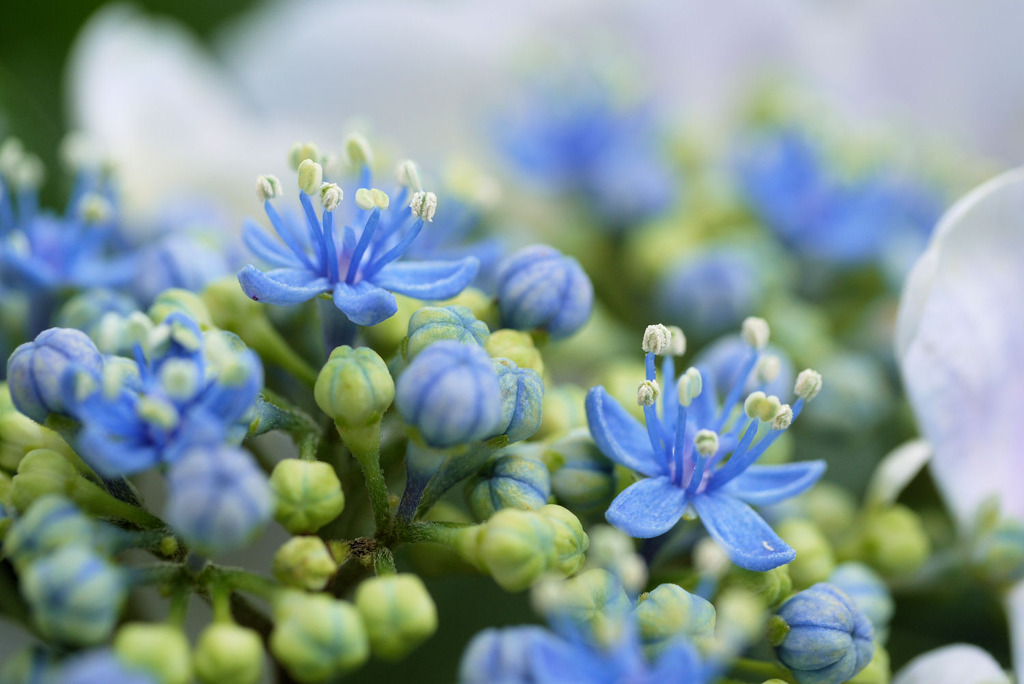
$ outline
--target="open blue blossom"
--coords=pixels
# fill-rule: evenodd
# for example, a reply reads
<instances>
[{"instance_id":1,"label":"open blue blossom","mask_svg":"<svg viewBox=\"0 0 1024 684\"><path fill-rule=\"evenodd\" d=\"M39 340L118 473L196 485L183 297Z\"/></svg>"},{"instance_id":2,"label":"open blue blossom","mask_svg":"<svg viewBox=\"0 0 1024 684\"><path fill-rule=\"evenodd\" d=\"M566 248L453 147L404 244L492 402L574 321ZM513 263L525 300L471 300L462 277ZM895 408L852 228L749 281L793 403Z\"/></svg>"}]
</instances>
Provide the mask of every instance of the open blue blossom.
<instances>
[{"instance_id":1,"label":"open blue blossom","mask_svg":"<svg viewBox=\"0 0 1024 684\"><path fill-rule=\"evenodd\" d=\"M612 460L645 476L622 492L612 503L606 514L608 521L634 538L650 538L669 532L692 505L709 533L736 565L761 572L792 561L796 554L748 504L762 505L776 503L804 491L818 480L826 468L822 460L769 466L754 465L820 388L820 376L812 371L801 373L796 382L797 401L791 407L760 391L747 395L742 412L737 411L749 377L755 372L768 338L768 326L761 318L744 321L744 340L748 343L747 360L720 404L710 368L690 368L676 380L673 355L667 353L662 368L664 390L659 387L655 375L655 354L668 351L668 329L652 325L645 337L646 379L638 391L638 400L643 407L646 425L640 423L600 386L591 389L586 400L588 423L596 444ZM652 328L664 331L662 343L649 341ZM655 403L660 392L663 400L660 417Z\"/></svg>"},{"instance_id":2,"label":"open blue blossom","mask_svg":"<svg viewBox=\"0 0 1024 684\"><path fill-rule=\"evenodd\" d=\"M246 433L254 403L263 383L262 367L257 356L232 335L219 331L203 334L195 321L180 313L173 313L153 332L147 355L137 348L134 371L125 375L122 365L107 361L102 377L94 378L96 388L77 402L72 414L84 425L76 443L79 453L92 467L105 476L126 475L177 461L188 447L222 443L225 439L239 441Z\"/></svg>"},{"instance_id":3,"label":"open blue blossom","mask_svg":"<svg viewBox=\"0 0 1024 684\"><path fill-rule=\"evenodd\" d=\"M820 150L801 132L788 127L757 142L739 161L738 175L742 192L756 214L783 242L804 256L838 264L857 264L896 257L899 262L889 266L902 274L922 250L943 206L935 191L882 171L853 180L847 180L828 168Z\"/></svg>"},{"instance_id":4,"label":"open blue blossom","mask_svg":"<svg viewBox=\"0 0 1024 684\"><path fill-rule=\"evenodd\" d=\"M274 239L267 231L250 221L244 226L243 239L255 255L278 268L265 272L250 264L237 274L243 291L254 300L279 305L293 305L323 294L331 294L338 309L357 325L370 326L389 318L398 310L393 292L419 299L449 299L463 290L475 278L480 264L474 256L453 261L400 261L435 211L437 197L416 187L418 178L401 186L393 199L373 186L369 164L362 163L353 209L345 216L335 216L345 194L336 184L322 183L323 171L318 163L306 158L299 167L301 217L278 213L271 200L281 192L276 177L259 177L256 191L280 240ZM318 192L323 212L318 216L310 195Z\"/></svg>"}]
</instances>

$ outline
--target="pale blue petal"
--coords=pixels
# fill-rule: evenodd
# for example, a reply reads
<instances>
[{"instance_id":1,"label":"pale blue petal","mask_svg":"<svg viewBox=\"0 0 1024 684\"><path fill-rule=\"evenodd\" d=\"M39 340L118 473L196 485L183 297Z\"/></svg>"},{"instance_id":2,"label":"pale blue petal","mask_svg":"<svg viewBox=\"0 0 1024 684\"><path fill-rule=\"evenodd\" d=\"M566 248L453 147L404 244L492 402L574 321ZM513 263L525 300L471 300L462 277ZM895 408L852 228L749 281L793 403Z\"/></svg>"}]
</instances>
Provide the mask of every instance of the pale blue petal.
<instances>
[{"instance_id":1,"label":"pale blue petal","mask_svg":"<svg viewBox=\"0 0 1024 684\"><path fill-rule=\"evenodd\" d=\"M776 465L752 466L723 486L721 491L734 496L748 503L756 505L767 505L777 503L803 492L817 482L825 471L826 465L824 461L818 460Z\"/></svg>"},{"instance_id":2,"label":"pale blue petal","mask_svg":"<svg viewBox=\"0 0 1024 684\"><path fill-rule=\"evenodd\" d=\"M734 564L749 570L766 571L790 562L795 558L795 551L785 543L755 511L738 499L722 491L697 495L692 502L706 530L725 551Z\"/></svg>"},{"instance_id":3,"label":"pale blue petal","mask_svg":"<svg viewBox=\"0 0 1024 684\"><path fill-rule=\"evenodd\" d=\"M655 684L661 682L705 682L704 671L700 658L693 645L679 638L662 654L645 681Z\"/></svg>"},{"instance_id":4,"label":"pale blue petal","mask_svg":"<svg viewBox=\"0 0 1024 684\"><path fill-rule=\"evenodd\" d=\"M238 279L243 291L253 300L276 305L292 305L307 301L321 293L329 290L329 284L326 278L318 277L311 272L300 269L279 269L263 272L252 265L248 265L238 272Z\"/></svg>"},{"instance_id":5,"label":"pale blue petal","mask_svg":"<svg viewBox=\"0 0 1024 684\"><path fill-rule=\"evenodd\" d=\"M256 256L276 266L289 267L301 267L302 263L284 243L274 237L267 231L251 220L246 220L243 227L242 239L245 244Z\"/></svg>"},{"instance_id":6,"label":"pale blue petal","mask_svg":"<svg viewBox=\"0 0 1024 684\"><path fill-rule=\"evenodd\" d=\"M911 273L902 296L897 325L897 353L907 391L923 433L935 448L930 467L938 486L962 528L970 525L980 504L994 494L1000 497L1004 514L1024 518L1024 461L1020 457L1019 406L1024 405L1024 366L1019 361L1024 338L1024 234L1024 169L1014 170L988 182L962 199L942 218L929 247Z\"/></svg>"},{"instance_id":7,"label":"pale blue petal","mask_svg":"<svg viewBox=\"0 0 1024 684\"><path fill-rule=\"evenodd\" d=\"M645 478L631 485L616 497L606 513L606 519L617 528L635 538L650 538L658 536L668 531L679 521L686 509L686 497L684 489L673 484L668 477Z\"/></svg>"},{"instance_id":8,"label":"pale blue petal","mask_svg":"<svg viewBox=\"0 0 1024 684\"><path fill-rule=\"evenodd\" d=\"M388 291L366 281L362 281L353 285L342 282L335 286L333 296L335 304L353 323L363 326L372 326L389 318L397 312L397 302L394 296Z\"/></svg>"},{"instance_id":9,"label":"pale blue petal","mask_svg":"<svg viewBox=\"0 0 1024 684\"><path fill-rule=\"evenodd\" d=\"M372 278L373 282L381 288L418 299L447 299L455 296L468 286L475 277L479 268L479 261L474 257L467 257L461 260L450 261L394 262L386 266Z\"/></svg>"},{"instance_id":10,"label":"pale blue petal","mask_svg":"<svg viewBox=\"0 0 1024 684\"><path fill-rule=\"evenodd\" d=\"M621 465L648 476L655 477L666 473L666 466L662 454L655 454L644 426L630 414L602 387L598 386L591 389L587 396L585 404L589 428L596 444L605 456Z\"/></svg>"}]
</instances>

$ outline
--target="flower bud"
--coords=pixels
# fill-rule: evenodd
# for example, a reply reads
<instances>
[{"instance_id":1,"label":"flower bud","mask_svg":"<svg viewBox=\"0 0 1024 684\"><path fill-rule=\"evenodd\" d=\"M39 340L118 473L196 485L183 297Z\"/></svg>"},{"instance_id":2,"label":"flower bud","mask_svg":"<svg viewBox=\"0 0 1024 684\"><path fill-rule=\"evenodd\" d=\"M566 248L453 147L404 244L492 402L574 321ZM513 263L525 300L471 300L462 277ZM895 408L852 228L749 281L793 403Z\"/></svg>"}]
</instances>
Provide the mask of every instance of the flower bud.
<instances>
[{"instance_id":1,"label":"flower bud","mask_svg":"<svg viewBox=\"0 0 1024 684\"><path fill-rule=\"evenodd\" d=\"M433 447L450 447L495 435L501 417L502 409L500 386L489 357L482 347L445 340L431 345L416 356L399 378L396 387L396 406L406 422L417 428L427 444Z\"/></svg>"},{"instance_id":2,"label":"flower bud","mask_svg":"<svg viewBox=\"0 0 1024 684\"><path fill-rule=\"evenodd\" d=\"M993 529L985 531L975 542L971 559L974 570L986 580L998 585L1007 586L1017 583L1024 578L1024 524L1014 519L1004 519L998 521Z\"/></svg>"},{"instance_id":3,"label":"flower bud","mask_svg":"<svg viewBox=\"0 0 1024 684\"><path fill-rule=\"evenodd\" d=\"M236 447L226 445L214 447L199 446L191 448L172 468L168 477L168 496L165 518L191 545L208 552L222 552L235 549L247 543L270 517L273 505L266 476L256 465L248 452Z\"/></svg>"},{"instance_id":4,"label":"flower bud","mask_svg":"<svg viewBox=\"0 0 1024 684\"><path fill-rule=\"evenodd\" d=\"M314 390L314 395L319 407L340 425L355 428L367 426L378 421L394 399L394 382L384 362L377 353L367 347L352 348L342 345L334 350L318 376Z\"/></svg>"},{"instance_id":5,"label":"flower bud","mask_svg":"<svg viewBox=\"0 0 1024 684\"><path fill-rule=\"evenodd\" d=\"M74 296L65 303L58 312L55 320L58 327L79 329L95 341L100 322L106 314L113 313L122 316L127 316L138 309L135 300L125 294L106 289L89 289Z\"/></svg>"},{"instance_id":6,"label":"flower bud","mask_svg":"<svg viewBox=\"0 0 1024 684\"><path fill-rule=\"evenodd\" d=\"M51 553L27 564L20 576L22 593L31 610L33 620L42 636L57 642L78 646L94 645L106 640L117 623L127 592L121 571L86 545L79 543L72 543L59 547Z\"/></svg>"},{"instance_id":7,"label":"flower bud","mask_svg":"<svg viewBox=\"0 0 1024 684\"><path fill-rule=\"evenodd\" d=\"M434 192L414 192L409 206L413 215L421 219L426 222L432 222L437 206L437 197Z\"/></svg>"},{"instance_id":8,"label":"flower bud","mask_svg":"<svg viewBox=\"0 0 1024 684\"><path fill-rule=\"evenodd\" d=\"M763 572L753 571L733 566L725 577L725 585L739 587L763 599L765 605L770 607L777 605L791 594L793 590L793 582L791 578L788 564Z\"/></svg>"},{"instance_id":9,"label":"flower bud","mask_svg":"<svg viewBox=\"0 0 1024 684\"><path fill-rule=\"evenodd\" d=\"M776 654L780 661L789 668L800 684L839 684L846 682L868 665L873 655L873 633L870 621L842 591L827 583L820 583L795 595L782 604L777 613L788 627L785 637L776 647Z\"/></svg>"},{"instance_id":10,"label":"flower bud","mask_svg":"<svg viewBox=\"0 0 1024 684\"><path fill-rule=\"evenodd\" d=\"M500 263L496 272L498 302L503 327L521 330L541 329L548 332L552 339L568 337L578 330L589 318L593 302L593 288L590 280L577 261L546 245L532 245L512 254Z\"/></svg>"},{"instance_id":11,"label":"flower bud","mask_svg":"<svg viewBox=\"0 0 1024 684\"><path fill-rule=\"evenodd\" d=\"M794 392L798 397L802 398L806 401L810 401L820 392L822 385L822 378L821 374L811 369L804 369L797 377L794 388Z\"/></svg>"},{"instance_id":12,"label":"flower bud","mask_svg":"<svg viewBox=\"0 0 1024 684\"><path fill-rule=\"evenodd\" d=\"M165 290L158 294L149 309L148 314L155 324L163 323L172 313L181 312L198 323L201 329L206 330L213 327L213 322L209 311L206 305L199 295L191 291L179 288L173 288Z\"/></svg>"},{"instance_id":13,"label":"flower bud","mask_svg":"<svg viewBox=\"0 0 1024 684\"><path fill-rule=\"evenodd\" d=\"M361 666L369 656L368 637L359 612L350 604L322 594L303 594L299 592L290 592L275 601L274 616L275 625L270 637L270 649L274 656L294 679L305 684L321 682Z\"/></svg>"},{"instance_id":14,"label":"flower bud","mask_svg":"<svg viewBox=\"0 0 1024 684\"><path fill-rule=\"evenodd\" d=\"M853 562L847 562L836 567L828 579L828 582L843 591L869 619L878 634L885 633L895 609L893 598L885 582L872 570L864 564Z\"/></svg>"},{"instance_id":15,"label":"flower bud","mask_svg":"<svg viewBox=\"0 0 1024 684\"><path fill-rule=\"evenodd\" d=\"M16 409L10 396L6 383L0 383L0 468L10 471L15 471L23 457L31 451L38 449L47 449L59 452L69 459L77 458L74 453L59 434L37 423Z\"/></svg>"},{"instance_id":16,"label":"flower bud","mask_svg":"<svg viewBox=\"0 0 1024 684\"><path fill-rule=\"evenodd\" d=\"M554 530L546 518L535 512L529 512L507 507L495 513L485 524L479 537L477 550L479 561L499 585L507 591L521 591L536 582L549 568L548 550L554 546Z\"/></svg>"},{"instance_id":17,"label":"flower bud","mask_svg":"<svg viewBox=\"0 0 1024 684\"><path fill-rule=\"evenodd\" d=\"M338 569L338 565L326 544L321 538L314 536L298 536L292 538L279 548L274 557L272 569L275 577L283 584L291 587L313 591L319 591L325 588L328 582Z\"/></svg>"},{"instance_id":18,"label":"flower bud","mask_svg":"<svg viewBox=\"0 0 1024 684\"><path fill-rule=\"evenodd\" d=\"M257 197L260 202L266 202L282 194L282 188L279 180L276 176L270 175L262 175L257 177L256 184L256 193Z\"/></svg>"},{"instance_id":19,"label":"flower bud","mask_svg":"<svg viewBox=\"0 0 1024 684\"><path fill-rule=\"evenodd\" d=\"M465 344L483 346L487 344L490 334L486 324L476 318L468 308L456 305L444 307L423 307L416 311L409 320L408 339L404 347L404 358L409 362L424 349L432 344L442 340L452 340Z\"/></svg>"},{"instance_id":20,"label":"flower bud","mask_svg":"<svg viewBox=\"0 0 1024 684\"><path fill-rule=\"evenodd\" d=\"M716 616L714 607L706 600L688 592L673 584L662 584L649 593L641 594L637 601L635 612L644 649L649 659L654 659L668 648L676 638L683 636L699 648L707 648L713 640Z\"/></svg>"},{"instance_id":21,"label":"flower bud","mask_svg":"<svg viewBox=\"0 0 1024 684\"><path fill-rule=\"evenodd\" d=\"M364 622L373 654L383 659L396 660L402 658L435 633L438 625L436 605L420 578L412 574L403 573L398 575L382 576L364 580L355 591L354 602Z\"/></svg>"},{"instance_id":22,"label":"flower bud","mask_svg":"<svg viewBox=\"0 0 1024 684\"><path fill-rule=\"evenodd\" d=\"M314 533L321 527L339 516L344 509L345 499L340 480L331 466L325 462L294 459L282 459L275 467L270 476L269 483L275 499L274 518L292 534Z\"/></svg>"},{"instance_id":23,"label":"flower bud","mask_svg":"<svg viewBox=\"0 0 1024 684\"><path fill-rule=\"evenodd\" d=\"M507 508L515 508L525 510L536 510L547 504L551 486L548 470L540 461L513 453L504 453L489 464L477 477L470 481L467 490L470 508L477 519L485 520L491 517L496 511Z\"/></svg>"},{"instance_id":24,"label":"flower bud","mask_svg":"<svg viewBox=\"0 0 1024 684\"><path fill-rule=\"evenodd\" d=\"M606 510L616 492L614 465L598 448L586 428L579 428L549 445L545 457L551 470L551 490L558 502L579 515L588 515Z\"/></svg>"},{"instance_id":25,"label":"flower bud","mask_svg":"<svg viewBox=\"0 0 1024 684\"><path fill-rule=\"evenodd\" d=\"M593 569L567 580L550 580L537 585L534 591L533 599L538 611L545 614L552 623L568 619L574 627L583 631L589 639L606 646L622 641L624 620L633 606L615 575L604 569Z\"/></svg>"},{"instance_id":26,"label":"flower bud","mask_svg":"<svg viewBox=\"0 0 1024 684\"><path fill-rule=\"evenodd\" d=\"M538 513L546 517L551 525L554 535L550 549L549 560L550 567L565 576L569 576L579 571L585 561L585 553L589 546L589 540L579 520L569 511L561 506L549 504L539 509Z\"/></svg>"},{"instance_id":27,"label":"flower bud","mask_svg":"<svg viewBox=\"0 0 1024 684\"><path fill-rule=\"evenodd\" d=\"M637 553L632 538L611 525L597 524L588 528L589 547L587 557L587 566L603 568L615 575L625 591L632 596L638 594L646 584L648 573L647 566L642 556Z\"/></svg>"},{"instance_id":28,"label":"flower bud","mask_svg":"<svg viewBox=\"0 0 1024 684\"><path fill-rule=\"evenodd\" d=\"M323 182L323 167L318 163L310 159L304 159L300 163L297 169L298 175L298 185L301 191L308 195L313 195L319 191Z\"/></svg>"},{"instance_id":29,"label":"flower bud","mask_svg":"<svg viewBox=\"0 0 1024 684\"><path fill-rule=\"evenodd\" d=\"M866 563L887 577L907 575L916 571L927 559L931 551L931 544L918 515L910 509L900 504L887 508L870 511L862 521L850 555Z\"/></svg>"},{"instance_id":30,"label":"flower bud","mask_svg":"<svg viewBox=\"0 0 1024 684\"><path fill-rule=\"evenodd\" d=\"M135 622L126 624L118 630L113 643L113 648L120 661L127 665L149 673L161 684L189 684L192 680L192 662L188 640L180 628L167 624Z\"/></svg>"},{"instance_id":31,"label":"flower bud","mask_svg":"<svg viewBox=\"0 0 1024 684\"><path fill-rule=\"evenodd\" d=\"M543 377L544 365L540 351L535 347L532 336L525 332L509 329L501 329L492 333L484 345L486 349L492 358L507 358L514 362L519 368L532 370Z\"/></svg>"},{"instance_id":32,"label":"flower bud","mask_svg":"<svg viewBox=\"0 0 1024 684\"><path fill-rule=\"evenodd\" d=\"M63 454L47 449L38 449L26 454L19 464L18 470L11 483L10 501L18 510L26 510L34 501L49 494L70 496L76 481L80 476L78 472Z\"/></svg>"},{"instance_id":33,"label":"flower bud","mask_svg":"<svg viewBox=\"0 0 1024 684\"><path fill-rule=\"evenodd\" d=\"M194 651L193 664L196 676L202 684L258 684L261 680L264 667L264 648L258 633L254 630L230 623L217 622L210 625L201 632Z\"/></svg>"},{"instance_id":34,"label":"flower bud","mask_svg":"<svg viewBox=\"0 0 1024 684\"><path fill-rule=\"evenodd\" d=\"M35 500L11 526L4 540L3 554L12 560L19 569L29 562L52 553L58 549L74 543L93 544L97 537L96 523L84 514L69 500L60 496L48 495Z\"/></svg>"},{"instance_id":35,"label":"flower bud","mask_svg":"<svg viewBox=\"0 0 1024 684\"><path fill-rule=\"evenodd\" d=\"M890 684L892 678L892 674L889 654L882 644L876 641L874 645L874 653L868 665L855 676L846 683L848 684Z\"/></svg>"},{"instance_id":36,"label":"flower bud","mask_svg":"<svg viewBox=\"0 0 1024 684\"><path fill-rule=\"evenodd\" d=\"M23 413L41 424L52 413L61 414L66 413L69 403L75 398L66 396L63 378L66 371L73 367L78 367L98 378L101 372L103 361L99 351L89 337L82 332L74 329L51 328L38 334L34 341L23 344L15 349L8 361L7 370L8 385L14 405Z\"/></svg>"},{"instance_id":37,"label":"flower bud","mask_svg":"<svg viewBox=\"0 0 1024 684\"><path fill-rule=\"evenodd\" d=\"M802 589L826 580L835 568L835 555L828 540L812 522L795 518L786 520L776 526L776 533L796 551L796 558L788 565L793 584L796 588Z\"/></svg>"},{"instance_id":38,"label":"flower bud","mask_svg":"<svg viewBox=\"0 0 1024 684\"><path fill-rule=\"evenodd\" d=\"M549 440L563 437L573 430L579 428L585 428L586 424L585 407L585 398L586 392L579 386L572 384L562 384L546 387L544 400L542 408L542 424L535 437L539 440Z\"/></svg>"},{"instance_id":39,"label":"flower bud","mask_svg":"<svg viewBox=\"0 0 1024 684\"><path fill-rule=\"evenodd\" d=\"M533 370L519 368L515 363L507 359L500 358L493 361L494 367L498 376L502 402L502 413L496 433L507 435L512 443L528 439L536 433L541 424L544 387L541 377Z\"/></svg>"}]
</instances>

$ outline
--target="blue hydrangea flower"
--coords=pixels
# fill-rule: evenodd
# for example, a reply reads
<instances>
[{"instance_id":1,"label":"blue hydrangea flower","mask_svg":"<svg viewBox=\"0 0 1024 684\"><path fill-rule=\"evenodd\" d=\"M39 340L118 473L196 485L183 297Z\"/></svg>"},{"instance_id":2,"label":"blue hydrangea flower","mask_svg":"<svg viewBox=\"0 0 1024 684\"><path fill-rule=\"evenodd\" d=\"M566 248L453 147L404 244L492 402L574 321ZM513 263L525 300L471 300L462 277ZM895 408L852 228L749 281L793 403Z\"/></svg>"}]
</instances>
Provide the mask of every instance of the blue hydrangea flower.
<instances>
[{"instance_id":1,"label":"blue hydrangea flower","mask_svg":"<svg viewBox=\"0 0 1024 684\"><path fill-rule=\"evenodd\" d=\"M120 365L108 361L101 377L94 378L95 390L77 402L72 413L84 426L75 444L79 453L97 471L108 477L132 474L163 464L175 463L190 446L221 443L225 440L241 441L247 430L256 398L263 385L263 374L259 358L230 333L215 331L203 334L195 321L181 313L173 313L153 331L147 355L138 347L132 374L125 374Z\"/></svg>"},{"instance_id":2,"label":"blue hydrangea flower","mask_svg":"<svg viewBox=\"0 0 1024 684\"><path fill-rule=\"evenodd\" d=\"M811 258L839 264L856 264L880 260L898 252L900 263L892 266L902 273L921 252L942 208L941 200L934 192L884 171L847 181L828 168L821 152L806 135L793 128L786 128L760 140L740 159L738 173L741 190L756 214L782 241L799 253Z\"/></svg>"},{"instance_id":3,"label":"blue hydrangea flower","mask_svg":"<svg viewBox=\"0 0 1024 684\"><path fill-rule=\"evenodd\" d=\"M576 259L564 256L555 248L545 245L533 245L524 248L502 260L496 274L498 304L503 326L520 330L544 330L554 339L562 339L571 335L584 325L589 318L593 304L593 285Z\"/></svg>"},{"instance_id":4,"label":"blue hydrangea flower","mask_svg":"<svg viewBox=\"0 0 1024 684\"><path fill-rule=\"evenodd\" d=\"M135 294L143 305L147 305L166 289L177 288L198 292L211 282L233 271L232 264L224 247L198 234L178 231L165 234L156 241L139 252L137 274L133 282Z\"/></svg>"},{"instance_id":5,"label":"blue hydrangea flower","mask_svg":"<svg viewBox=\"0 0 1024 684\"><path fill-rule=\"evenodd\" d=\"M721 246L704 250L688 256L672 265L662 278L658 288L658 307L668 320L684 321L689 327L700 330L702 334L712 336L738 325L745 315L759 308L762 297L762 284L758 270L758 261L752 254L731 246Z\"/></svg>"},{"instance_id":6,"label":"blue hydrangea flower","mask_svg":"<svg viewBox=\"0 0 1024 684\"><path fill-rule=\"evenodd\" d=\"M646 380L638 391L647 424L641 424L600 386L591 389L586 400L588 423L596 444L608 458L645 476L622 492L612 503L605 516L612 524L635 538L651 538L670 531L690 507L695 509L707 531L738 566L761 572L792 561L796 554L748 504L763 505L780 502L811 487L825 471L823 460L767 466L753 465L801 412L806 399L813 397L821 383L808 388L809 377L802 374L797 383L798 398L791 408L764 394L749 394L742 412L736 411L748 380L756 370L767 340L767 324L763 323L763 335L754 334L748 342L747 359L721 404L712 371L706 367L686 371L677 382L672 354L666 355L662 368L663 382L661 416L656 407L655 351L646 354Z\"/></svg>"},{"instance_id":7,"label":"blue hydrangea flower","mask_svg":"<svg viewBox=\"0 0 1024 684\"><path fill-rule=\"evenodd\" d=\"M252 252L277 268L265 272L250 264L237 274L243 290L254 300L279 305L293 305L323 294L331 294L338 309L357 325L370 326L389 318L398 310L393 292L425 300L452 298L464 289L476 276L480 263L473 256L450 261L400 261L428 221L432 221L436 198L433 193L413 192L403 184L392 199L372 186L370 167L363 163L355 199L347 216L336 216L343 194L337 185L311 182L299 194L303 215L280 214L270 200L280 191L276 178L260 177L258 187L265 211L280 240L274 239L267 231L250 221L244 226L243 239ZM320 193L322 211L319 217L307 191ZM299 171L323 178L319 164Z\"/></svg>"},{"instance_id":8,"label":"blue hydrangea flower","mask_svg":"<svg viewBox=\"0 0 1024 684\"><path fill-rule=\"evenodd\" d=\"M470 284L486 292L492 292L494 268L503 255L505 247L501 238L483 235L481 228L483 217L482 212L466 202L453 197L446 197L443 212L437 216L429 230L421 233L410 246L406 254L409 259L420 261L442 261L463 259L468 256L476 258L479 263L478 275Z\"/></svg>"},{"instance_id":9,"label":"blue hydrangea flower","mask_svg":"<svg viewBox=\"0 0 1024 684\"><path fill-rule=\"evenodd\" d=\"M701 349L695 358L694 365L706 372L705 382L713 383L713 388L718 396L725 396L739 379L749 361L750 345L745 342L740 335L733 334L720 337ZM782 396L793 386L794 374L792 363L787 354L770 344L761 353L759 361L753 372L747 371L747 379L740 393L744 396L759 390L768 395ZM767 367L771 366L771 378L765 377ZM815 415L819 410L819 400L817 397ZM831 373L829 375L829 386L833 384Z\"/></svg>"},{"instance_id":10,"label":"blue hydrangea flower","mask_svg":"<svg viewBox=\"0 0 1024 684\"><path fill-rule=\"evenodd\" d=\"M68 659L61 668L60 681L64 684L95 684L99 682L116 682L120 684L158 684L157 680L153 678L145 671L127 666L118 660L113 651L109 649L101 649L80 654Z\"/></svg>"},{"instance_id":11,"label":"blue hydrangea flower","mask_svg":"<svg viewBox=\"0 0 1024 684\"><path fill-rule=\"evenodd\" d=\"M261 526L268 521L272 512L272 496L267 477L245 450L230 446L202 447L194 447L172 466L168 479L169 491L166 513L166 520L190 543L209 552L233 550L245 544Z\"/></svg>"}]
</instances>

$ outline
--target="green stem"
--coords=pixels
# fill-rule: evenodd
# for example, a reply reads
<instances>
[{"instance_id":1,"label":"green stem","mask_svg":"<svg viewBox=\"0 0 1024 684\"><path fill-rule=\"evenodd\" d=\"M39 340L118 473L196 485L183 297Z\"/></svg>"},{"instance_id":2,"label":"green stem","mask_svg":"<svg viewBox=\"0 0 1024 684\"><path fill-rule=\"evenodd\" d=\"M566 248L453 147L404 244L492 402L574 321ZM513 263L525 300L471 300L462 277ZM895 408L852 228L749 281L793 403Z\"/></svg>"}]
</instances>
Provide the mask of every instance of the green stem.
<instances>
[{"instance_id":1,"label":"green stem","mask_svg":"<svg viewBox=\"0 0 1024 684\"><path fill-rule=\"evenodd\" d=\"M191 595L191 587L183 583L178 583L172 590L170 601L170 606L167 618L167 623L177 627L183 627L186 619Z\"/></svg>"},{"instance_id":2,"label":"green stem","mask_svg":"<svg viewBox=\"0 0 1024 684\"><path fill-rule=\"evenodd\" d=\"M118 499L101 487L83 478L75 480L69 496L86 512L98 517L106 517L119 519L129 522L143 529L149 530L167 528L166 523L159 518L134 505Z\"/></svg>"},{"instance_id":3,"label":"green stem","mask_svg":"<svg viewBox=\"0 0 1024 684\"><path fill-rule=\"evenodd\" d=\"M247 344L258 352L260 356L271 361L310 386L315 384L318 373L302 356L297 353L264 317L251 319L245 327L245 335L240 335Z\"/></svg>"},{"instance_id":4,"label":"green stem","mask_svg":"<svg viewBox=\"0 0 1024 684\"><path fill-rule=\"evenodd\" d=\"M360 465L366 485L378 534L387 533L391 528L390 495L383 470L380 464L380 420L362 428L349 428L336 423L338 434Z\"/></svg>"},{"instance_id":5,"label":"green stem","mask_svg":"<svg viewBox=\"0 0 1024 684\"><path fill-rule=\"evenodd\" d=\"M209 591L215 622L224 623L228 623L233 622L231 607L231 589L223 582L218 579L214 579L209 586Z\"/></svg>"},{"instance_id":6,"label":"green stem","mask_svg":"<svg viewBox=\"0 0 1024 684\"><path fill-rule=\"evenodd\" d=\"M797 681L789 670L780 664L756 660L748 658L742 658L734 661L730 674L742 677L756 678L760 681L776 678L791 684L797 684Z\"/></svg>"},{"instance_id":7,"label":"green stem","mask_svg":"<svg viewBox=\"0 0 1024 684\"><path fill-rule=\"evenodd\" d=\"M373 555L374 572L378 576L387 576L396 574L396 568L393 555L390 549L386 547L380 547Z\"/></svg>"},{"instance_id":8,"label":"green stem","mask_svg":"<svg viewBox=\"0 0 1024 684\"><path fill-rule=\"evenodd\" d=\"M206 583L217 582L234 590L247 592L271 601L280 591L280 586L269 579L243 569L217 566L210 564L204 570L204 574L209 574Z\"/></svg>"}]
</instances>

